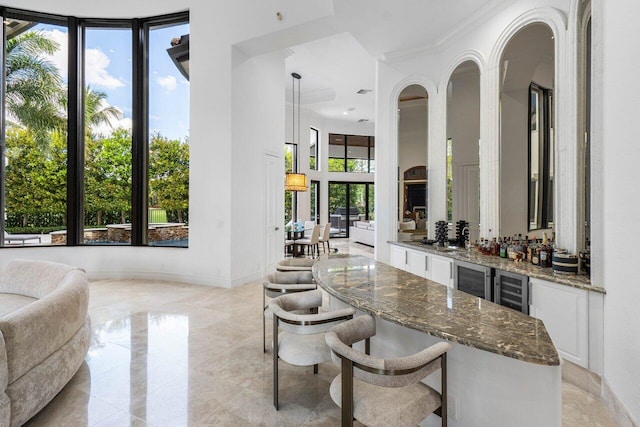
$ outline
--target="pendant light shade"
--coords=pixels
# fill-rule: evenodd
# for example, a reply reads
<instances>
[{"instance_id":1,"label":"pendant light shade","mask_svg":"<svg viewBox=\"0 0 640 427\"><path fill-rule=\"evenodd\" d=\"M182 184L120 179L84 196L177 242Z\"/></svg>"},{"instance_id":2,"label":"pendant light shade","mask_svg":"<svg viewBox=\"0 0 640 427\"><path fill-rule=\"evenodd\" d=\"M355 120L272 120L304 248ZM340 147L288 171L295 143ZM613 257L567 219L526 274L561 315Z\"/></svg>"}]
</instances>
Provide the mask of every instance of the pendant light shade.
<instances>
[{"instance_id":1,"label":"pendant light shade","mask_svg":"<svg viewBox=\"0 0 640 427\"><path fill-rule=\"evenodd\" d=\"M300 173L287 173L285 179L285 190L292 191L302 192L306 192L308 185L307 178L306 174Z\"/></svg>"}]
</instances>

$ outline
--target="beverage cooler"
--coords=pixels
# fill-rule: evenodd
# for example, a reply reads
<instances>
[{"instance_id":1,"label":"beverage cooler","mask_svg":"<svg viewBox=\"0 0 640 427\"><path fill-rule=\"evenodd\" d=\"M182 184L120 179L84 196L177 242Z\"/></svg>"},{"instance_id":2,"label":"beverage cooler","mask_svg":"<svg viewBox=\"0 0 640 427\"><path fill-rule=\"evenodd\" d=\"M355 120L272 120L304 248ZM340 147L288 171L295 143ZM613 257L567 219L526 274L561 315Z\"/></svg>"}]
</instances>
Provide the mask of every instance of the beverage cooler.
<instances>
[{"instance_id":1,"label":"beverage cooler","mask_svg":"<svg viewBox=\"0 0 640 427\"><path fill-rule=\"evenodd\" d=\"M494 280L495 290L494 288L495 303L529 314L529 282L528 277L513 273L500 270L496 270Z\"/></svg>"},{"instance_id":2,"label":"beverage cooler","mask_svg":"<svg viewBox=\"0 0 640 427\"><path fill-rule=\"evenodd\" d=\"M476 264L455 260L454 263L454 285L456 289L493 302L493 268L487 267Z\"/></svg>"},{"instance_id":3,"label":"beverage cooler","mask_svg":"<svg viewBox=\"0 0 640 427\"><path fill-rule=\"evenodd\" d=\"M454 262L454 285L456 289L466 292L477 297L482 298L527 314L529 314L529 288L528 277L517 274L472 263L456 260Z\"/></svg>"}]
</instances>

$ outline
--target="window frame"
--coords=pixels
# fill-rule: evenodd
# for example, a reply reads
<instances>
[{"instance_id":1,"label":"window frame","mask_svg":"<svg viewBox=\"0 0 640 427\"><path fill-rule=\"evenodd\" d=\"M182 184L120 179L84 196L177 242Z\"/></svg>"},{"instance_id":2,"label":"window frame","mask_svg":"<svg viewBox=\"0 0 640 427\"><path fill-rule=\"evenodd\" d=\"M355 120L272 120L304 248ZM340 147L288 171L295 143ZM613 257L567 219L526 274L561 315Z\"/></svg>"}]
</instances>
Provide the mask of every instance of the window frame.
<instances>
[{"instance_id":1,"label":"window frame","mask_svg":"<svg viewBox=\"0 0 640 427\"><path fill-rule=\"evenodd\" d=\"M153 28L191 22L189 10L163 15L126 19L88 18L79 18L6 7L0 7L0 16L4 19L8 17L23 20L37 21L42 23L66 26L69 41L68 48L67 94L68 98L67 125L67 237L66 246L84 246L84 65L85 28L132 28L132 161L131 246L149 246L147 240L148 218L148 186L149 130L148 126L149 114L149 30ZM4 162L0 162L0 209L4 212L5 196L5 169ZM3 43L0 54L0 66L2 75L6 75L5 48L5 38L6 26L2 25L2 37ZM5 120L0 120L0 154L4 157L6 130ZM4 85L0 85L0 115L4 117L6 96ZM0 220L0 230L5 231L5 221L3 216ZM0 242L0 247L5 247L3 238Z\"/></svg>"},{"instance_id":2,"label":"window frame","mask_svg":"<svg viewBox=\"0 0 640 427\"><path fill-rule=\"evenodd\" d=\"M338 133L329 133L329 144L330 146L331 137L332 135L341 136L344 138L344 143L342 144L344 151L344 157L333 157L327 156L328 159L343 159L343 167L341 171L333 170L327 170L330 172L338 172L361 173L373 173L371 163L376 160L371 158L372 150L375 150L375 136L367 135L342 134ZM348 160L350 159L348 156L348 141L349 137L367 138L367 170L362 172L358 171L348 171Z\"/></svg>"}]
</instances>

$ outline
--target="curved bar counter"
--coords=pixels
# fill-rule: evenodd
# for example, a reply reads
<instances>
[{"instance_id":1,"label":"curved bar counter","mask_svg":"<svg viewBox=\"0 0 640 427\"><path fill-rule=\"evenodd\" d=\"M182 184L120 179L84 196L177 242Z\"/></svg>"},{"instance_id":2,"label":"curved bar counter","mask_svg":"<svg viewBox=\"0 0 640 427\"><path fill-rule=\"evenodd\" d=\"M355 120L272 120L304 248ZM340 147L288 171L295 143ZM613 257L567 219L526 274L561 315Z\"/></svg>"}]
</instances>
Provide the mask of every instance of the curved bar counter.
<instances>
[{"instance_id":1,"label":"curved bar counter","mask_svg":"<svg viewBox=\"0 0 640 427\"><path fill-rule=\"evenodd\" d=\"M372 342L372 353L383 357L400 356L417 351L442 339L452 342L453 347L449 354L449 425L499 426L503 425L534 426L539 425L552 426L561 424L561 382L560 359L542 321L521 313L431 281L363 256L320 258L313 268L313 274L319 286L329 294L332 308L340 308L348 305L377 318L377 333ZM437 381L429 377L425 382L436 387Z\"/></svg>"}]
</instances>

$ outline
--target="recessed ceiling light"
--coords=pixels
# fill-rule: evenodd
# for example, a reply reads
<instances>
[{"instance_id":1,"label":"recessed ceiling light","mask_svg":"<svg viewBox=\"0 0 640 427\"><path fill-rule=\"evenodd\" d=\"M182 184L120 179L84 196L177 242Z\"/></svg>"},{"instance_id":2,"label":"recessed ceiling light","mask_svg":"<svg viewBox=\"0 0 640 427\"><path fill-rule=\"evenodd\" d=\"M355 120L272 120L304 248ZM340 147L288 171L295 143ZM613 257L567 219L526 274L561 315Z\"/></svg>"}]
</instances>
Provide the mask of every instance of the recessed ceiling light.
<instances>
[{"instance_id":1,"label":"recessed ceiling light","mask_svg":"<svg viewBox=\"0 0 640 427\"><path fill-rule=\"evenodd\" d=\"M348 115L349 112L348 111L344 111L343 113L344 115Z\"/></svg>"},{"instance_id":2,"label":"recessed ceiling light","mask_svg":"<svg viewBox=\"0 0 640 427\"><path fill-rule=\"evenodd\" d=\"M359 119L358 122L360 123L364 123L370 121L367 119Z\"/></svg>"},{"instance_id":3,"label":"recessed ceiling light","mask_svg":"<svg viewBox=\"0 0 640 427\"><path fill-rule=\"evenodd\" d=\"M366 89L361 89L357 91L357 94L361 94L362 95L367 94L372 92L372 90Z\"/></svg>"}]
</instances>

